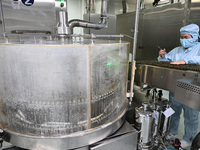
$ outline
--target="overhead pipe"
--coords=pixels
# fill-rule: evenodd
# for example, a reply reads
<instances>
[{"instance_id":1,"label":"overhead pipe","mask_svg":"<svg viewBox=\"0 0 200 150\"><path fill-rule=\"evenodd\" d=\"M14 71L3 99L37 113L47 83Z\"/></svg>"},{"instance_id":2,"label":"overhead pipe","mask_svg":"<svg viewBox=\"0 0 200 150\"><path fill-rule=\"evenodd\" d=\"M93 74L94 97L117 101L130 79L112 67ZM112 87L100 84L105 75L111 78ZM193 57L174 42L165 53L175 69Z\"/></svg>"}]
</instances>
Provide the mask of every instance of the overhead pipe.
<instances>
[{"instance_id":1,"label":"overhead pipe","mask_svg":"<svg viewBox=\"0 0 200 150\"><path fill-rule=\"evenodd\" d=\"M101 11L101 16L100 20L101 19L99 23L95 23L82 20L76 19L70 20L69 23L69 27L71 31L72 34L73 32L73 28L76 27L90 28L93 29L101 29L105 27L108 21L107 6L107 0L102 0Z\"/></svg>"},{"instance_id":2,"label":"overhead pipe","mask_svg":"<svg viewBox=\"0 0 200 150\"><path fill-rule=\"evenodd\" d=\"M183 26L187 26L185 25L189 24L189 20L190 10L191 4L191 0L185 0L184 6L184 10L183 14L184 12Z\"/></svg>"}]
</instances>

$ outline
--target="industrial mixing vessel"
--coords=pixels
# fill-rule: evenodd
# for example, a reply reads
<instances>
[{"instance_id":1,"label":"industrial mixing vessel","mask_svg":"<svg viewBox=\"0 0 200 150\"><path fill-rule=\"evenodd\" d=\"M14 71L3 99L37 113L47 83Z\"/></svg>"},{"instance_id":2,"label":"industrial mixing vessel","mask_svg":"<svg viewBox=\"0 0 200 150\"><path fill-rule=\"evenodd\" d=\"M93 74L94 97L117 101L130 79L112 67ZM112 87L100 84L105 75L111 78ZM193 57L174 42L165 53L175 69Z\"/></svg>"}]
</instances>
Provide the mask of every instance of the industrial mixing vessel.
<instances>
[{"instance_id":1,"label":"industrial mixing vessel","mask_svg":"<svg viewBox=\"0 0 200 150\"><path fill-rule=\"evenodd\" d=\"M117 130L122 124L126 106L126 91L127 83L129 44L112 41L96 40L95 43L85 40L81 42L62 42L54 40L33 41L27 40L10 43L0 45L0 105L1 115L0 122L1 126L5 132L5 140L15 145L23 148L32 149L44 148L56 150L65 149L71 149L91 144L101 140Z\"/></svg>"}]
</instances>

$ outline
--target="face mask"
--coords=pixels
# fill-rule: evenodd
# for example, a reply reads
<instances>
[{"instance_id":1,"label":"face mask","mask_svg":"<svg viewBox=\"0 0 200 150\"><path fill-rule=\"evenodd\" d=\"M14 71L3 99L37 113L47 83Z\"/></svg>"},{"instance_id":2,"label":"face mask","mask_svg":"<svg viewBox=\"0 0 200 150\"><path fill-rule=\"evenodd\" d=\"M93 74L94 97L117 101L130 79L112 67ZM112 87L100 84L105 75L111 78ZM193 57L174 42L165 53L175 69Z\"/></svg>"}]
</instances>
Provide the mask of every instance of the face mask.
<instances>
[{"instance_id":1,"label":"face mask","mask_svg":"<svg viewBox=\"0 0 200 150\"><path fill-rule=\"evenodd\" d=\"M194 45L195 41L193 38L189 38L191 39L180 39L180 42L183 47L186 48L192 47Z\"/></svg>"}]
</instances>

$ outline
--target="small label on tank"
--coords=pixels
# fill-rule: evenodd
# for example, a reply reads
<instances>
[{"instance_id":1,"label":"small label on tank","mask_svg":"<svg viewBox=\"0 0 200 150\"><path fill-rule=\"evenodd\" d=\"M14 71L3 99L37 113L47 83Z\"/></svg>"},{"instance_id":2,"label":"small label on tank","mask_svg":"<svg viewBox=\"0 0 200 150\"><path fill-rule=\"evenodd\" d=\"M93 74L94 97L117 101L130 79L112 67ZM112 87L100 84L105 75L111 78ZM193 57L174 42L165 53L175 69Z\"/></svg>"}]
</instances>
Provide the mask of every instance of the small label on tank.
<instances>
[{"instance_id":1,"label":"small label on tank","mask_svg":"<svg viewBox=\"0 0 200 150\"><path fill-rule=\"evenodd\" d=\"M27 6L32 6L34 4L34 0L21 0L24 5Z\"/></svg>"},{"instance_id":2,"label":"small label on tank","mask_svg":"<svg viewBox=\"0 0 200 150\"><path fill-rule=\"evenodd\" d=\"M171 107L167 109L162 113L165 115L166 119L167 118L174 114L175 112Z\"/></svg>"},{"instance_id":3,"label":"small label on tank","mask_svg":"<svg viewBox=\"0 0 200 150\"><path fill-rule=\"evenodd\" d=\"M13 1L12 5L13 9L20 9L20 5L19 0L13 0Z\"/></svg>"},{"instance_id":4,"label":"small label on tank","mask_svg":"<svg viewBox=\"0 0 200 150\"><path fill-rule=\"evenodd\" d=\"M130 93L125 94L128 96L126 97L130 97ZM134 95L134 93L132 93L132 98Z\"/></svg>"}]
</instances>

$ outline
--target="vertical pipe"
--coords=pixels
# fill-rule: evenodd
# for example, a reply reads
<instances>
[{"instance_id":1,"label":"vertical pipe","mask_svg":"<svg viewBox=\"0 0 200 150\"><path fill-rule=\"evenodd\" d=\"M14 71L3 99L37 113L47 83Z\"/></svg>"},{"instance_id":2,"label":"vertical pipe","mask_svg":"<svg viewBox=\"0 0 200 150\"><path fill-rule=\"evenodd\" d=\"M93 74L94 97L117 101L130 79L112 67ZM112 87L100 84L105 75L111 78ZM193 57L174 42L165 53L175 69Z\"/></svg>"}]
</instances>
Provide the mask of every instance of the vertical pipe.
<instances>
[{"instance_id":1,"label":"vertical pipe","mask_svg":"<svg viewBox=\"0 0 200 150\"><path fill-rule=\"evenodd\" d=\"M100 17L101 21L99 23L95 23L82 20L76 19L71 20L69 21L69 25L70 29L72 32L73 34L73 28L76 27L90 28L93 29L101 29L105 27L108 21L107 8L107 0L102 0L101 13L101 19Z\"/></svg>"},{"instance_id":2,"label":"vertical pipe","mask_svg":"<svg viewBox=\"0 0 200 150\"><path fill-rule=\"evenodd\" d=\"M92 13L94 13L94 0L92 0Z\"/></svg>"},{"instance_id":3,"label":"vertical pipe","mask_svg":"<svg viewBox=\"0 0 200 150\"><path fill-rule=\"evenodd\" d=\"M101 17L107 17L108 16L107 11L107 7L108 3L107 5L107 0L102 0L101 3Z\"/></svg>"},{"instance_id":4,"label":"vertical pipe","mask_svg":"<svg viewBox=\"0 0 200 150\"><path fill-rule=\"evenodd\" d=\"M8 38L7 40L6 35L5 22L3 12L3 7L2 0L0 0L0 6L1 12L2 24L3 32L3 36L5 40L6 43L8 43Z\"/></svg>"},{"instance_id":5,"label":"vertical pipe","mask_svg":"<svg viewBox=\"0 0 200 150\"><path fill-rule=\"evenodd\" d=\"M93 1L94 7L94 14L96 10L96 5L95 7L96 3L96 0Z\"/></svg>"},{"instance_id":6,"label":"vertical pipe","mask_svg":"<svg viewBox=\"0 0 200 150\"><path fill-rule=\"evenodd\" d=\"M88 13L88 8L89 0L85 0L85 2L86 8L85 6L86 10L86 13Z\"/></svg>"},{"instance_id":7,"label":"vertical pipe","mask_svg":"<svg viewBox=\"0 0 200 150\"><path fill-rule=\"evenodd\" d=\"M191 0L185 0L184 9L184 15L183 26L186 26L189 22L190 8L191 4Z\"/></svg>"},{"instance_id":8,"label":"vertical pipe","mask_svg":"<svg viewBox=\"0 0 200 150\"><path fill-rule=\"evenodd\" d=\"M88 105L88 129L91 129L91 103L92 105L91 101L91 97L92 99L91 94L92 94L91 91L91 46L89 46L89 70L88 68L89 72L89 84L88 82L89 86L88 89L89 87L88 96L89 97L88 100L89 100Z\"/></svg>"},{"instance_id":9,"label":"vertical pipe","mask_svg":"<svg viewBox=\"0 0 200 150\"><path fill-rule=\"evenodd\" d=\"M89 0L89 7L88 12L89 16L88 20L90 23L91 19L91 0ZM89 27L89 34L91 34L91 31Z\"/></svg>"},{"instance_id":10,"label":"vertical pipe","mask_svg":"<svg viewBox=\"0 0 200 150\"><path fill-rule=\"evenodd\" d=\"M61 11L58 12L59 20L59 22L57 26L57 32L60 37L65 37L63 36L67 35L71 34L71 32L68 24L67 23L68 17L67 12L61 10Z\"/></svg>"},{"instance_id":11,"label":"vertical pipe","mask_svg":"<svg viewBox=\"0 0 200 150\"><path fill-rule=\"evenodd\" d=\"M132 103L133 93L133 89L135 74L135 68L136 62L135 60L136 54L137 38L138 33L139 19L140 5L140 1L142 0L137 0L136 9L135 24L134 36L133 43L133 50L132 55L133 53L132 65L131 80L130 95L130 99L129 103L131 104Z\"/></svg>"}]
</instances>

